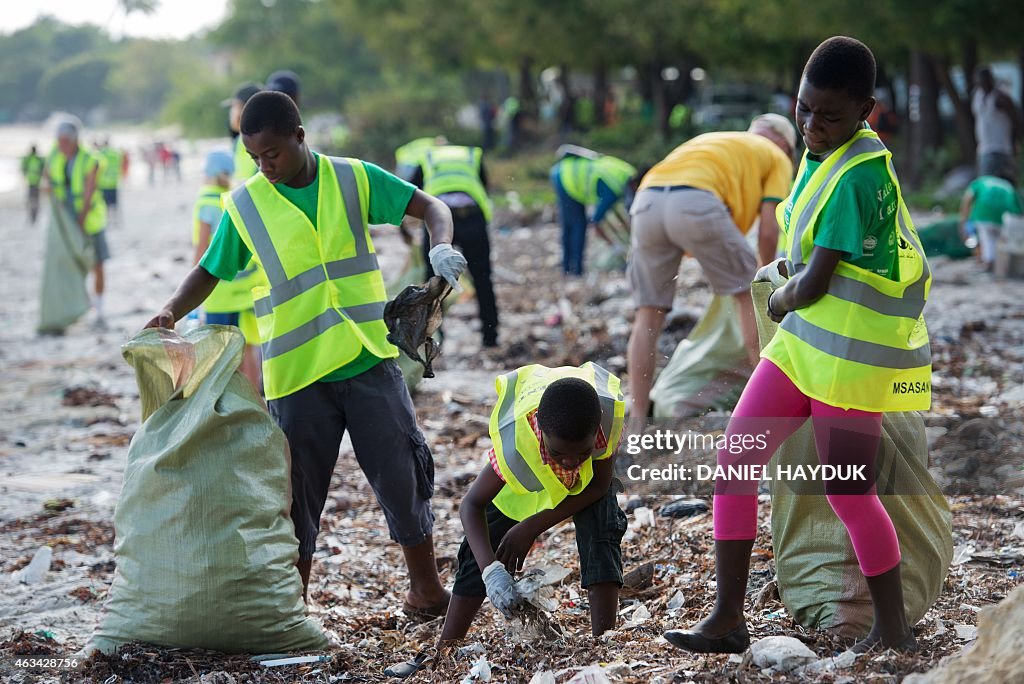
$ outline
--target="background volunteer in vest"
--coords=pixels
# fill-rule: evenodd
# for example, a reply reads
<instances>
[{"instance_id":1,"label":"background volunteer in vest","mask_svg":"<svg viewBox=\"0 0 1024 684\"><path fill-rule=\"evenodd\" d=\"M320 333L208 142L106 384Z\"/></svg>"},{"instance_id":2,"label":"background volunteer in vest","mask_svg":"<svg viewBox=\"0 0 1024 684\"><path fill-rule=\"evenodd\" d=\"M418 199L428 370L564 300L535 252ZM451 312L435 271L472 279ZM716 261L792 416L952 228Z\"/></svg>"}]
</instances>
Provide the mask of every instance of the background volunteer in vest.
<instances>
[{"instance_id":1,"label":"background volunteer in vest","mask_svg":"<svg viewBox=\"0 0 1024 684\"><path fill-rule=\"evenodd\" d=\"M550 178L556 193L562 230L563 272L568 275L583 275L587 228L591 225L603 237L599 225L609 210L626 196L630 181L638 172L633 166L620 159L575 147L551 168ZM587 206L595 208L588 218Z\"/></svg>"},{"instance_id":2,"label":"background volunteer in vest","mask_svg":"<svg viewBox=\"0 0 1024 684\"><path fill-rule=\"evenodd\" d=\"M120 224L120 214L118 192L118 188L121 176L124 159L123 153L112 145L110 138L105 138L97 144L97 153L104 161L103 169L98 178L98 185L108 210L108 220L111 225L115 223Z\"/></svg>"},{"instance_id":3,"label":"background volunteer in vest","mask_svg":"<svg viewBox=\"0 0 1024 684\"><path fill-rule=\"evenodd\" d=\"M93 306L96 313L95 324L101 327L105 326L104 307L104 262L109 259L110 253L105 234L106 220L106 206L101 194L97 192L99 176L102 170L103 160L99 155L79 144L80 122L74 119L68 119L58 124L56 144L47 161L45 175L50 190L58 202L64 206L93 244L95 261L93 266L94 292Z\"/></svg>"},{"instance_id":4,"label":"background volunteer in vest","mask_svg":"<svg viewBox=\"0 0 1024 684\"><path fill-rule=\"evenodd\" d=\"M978 176L998 176L1016 185L1018 171L1016 157L1020 140L1024 132L1024 120L1019 109L1010 96L999 88L990 67L984 64L976 72L978 84L972 99L972 109L975 119L975 135L977 143Z\"/></svg>"},{"instance_id":5,"label":"background volunteer in vest","mask_svg":"<svg viewBox=\"0 0 1024 684\"><path fill-rule=\"evenodd\" d=\"M252 288L267 284L261 270L251 261L231 282L221 281L203 304L204 316L206 324L238 326L246 337L246 345L240 369L258 391L262 390L258 349L259 335L253 308ZM194 265L199 263L209 246L213 230L220 225L223 214L221 195L230 190L234 164L232 155L225 151L217 150L207 154L204 167L205 179L197 197L193 212L192 243L194 247Z\"/></svg>"},{"instance_id":6,"label":"background volunteer in vest","mask_svg":"<svg viewBox=\"0 0 1024 684\"><path fill-rule=\"evenodd\" d=\"M485 597L509 619L523 602L512 575L523 568L526 557L539 535L572 516L580 558L581 585L587 590L593 635L597 636L614 627L622 578L621 539L626 529L626 517L617 504L616 495L622 484L613 479L615 451L621 436L624 408L618 379L593 362L579 367L548 368L540 365L528 365L497 379L497 401L490 420L490 434L495 447L488 452L486 463L458 508L466 535L458 552L458 569L451 602L440 639L444 641L464 638Z\"/></svg>"},{"instance_id":7,"label":"background volunteer in vest","mask_svg":"<svg viewBox=\"0 0 1024 684\"><path fill-rule=\"evenodd\" d=\"M224 100L221 104L229 107L228 118L229 128L232 138L232 147L234 154L234 180L238 183L242 183L258 172L258 168L246 151L242 142L240 132L241 113L244 106L251 97L262 90L262 85L254 82L249 82L239 85L230 98Z\"/></svg>"},{"instance_id":8,"label":"background volunteer in vest","mask_svg":"<svg viewBox=\"0 0 1024 684\"><path fill-rule=\"evenodd\" d=\"M759 349L750 285L759 263L768 264L776 257L780 230L774 213L780 201L788 194L793 173L791 158L796 144L796 130L788 120L777 114L765 114L754 118L747 132L707 132L679 146L644 175L631 208L631 253L628 269L636 311L628 349L631 416L647 417L656 363L657 342L674 299L679 266L684 253L696 257L715 295L733 295L752 368L757 363ZM744 236L759 219L757 256Z\"/></svg>"},{"instance_id":9,"label":"background volunteer in vest","mask_svg":"<svg viewBox=\"0 0 1024 684\"><path fill-rule=\"evenodd\" d=\"M40 187L45 161L38 153L36 146L32 145L27 155L22 157L20 167L27 186L27 207L29 223L34 224L38 215Z\"/></svg>"},{"instance_id":10,"label":"background volunteer in vest","mask_svg":"<svg viewBox=\"0 0 1024 684\"><path fill-rule=\"evenodd\" d=\"M868 479L825 482L825 496L848 532L873 601L874 625L865 639L852 646L856 652L876 647L913 649L917 646L904 610L899 544L893 523L877 495L872 471L880 440L882 411L927 410L930 406L930 352L922 314L931 276L891 166L891 154L864 123L874 104L875 60L870 50L856 39L834 36L817 47L805 67L797 101L796 120L807 149L795 185L780 215L788 240L788 281L768 298L768 314L781 323L738 402L727 429L728 441L762 433L761 445L738 454L719 451L718 464L766 464L784 440L810 416L821 463L864 465ZM695 652L743 652L750 643L742 610L757 522L757 480L716 480L713 508L717 594L712 614L689 631L669 631L665 635L671 644Z\"/></svg>"},{"instance_id":11,"label":"background volunteer in vest","mask_svg":"<svg viewBox=\"0 0 1024 684\"><path fill-rule=\"evenodd\" d=\"M449 598L438 577L432 539L433 458L416 423L414 410L382 318L386 295L369 232L369 223L398 225L406 214L426 221L433 243L446 246L432 253L433 268L454 285L465 268L465 259L451 247L452 214L444 204L369 162L321 156L308 149L298 109L286 94L265 91L251 97L240 117L243 143L261 171L224 198L226 209L207 252L159 314L146 327L171 328L183 315L202 304L221 280L232 280L254 256L261 263L271 285L253 290L263 350L263 380L270 411L287 437L291 453L293 503L291 512L300 546L297 566L307 589L319 525L344 432L348 430L356 457L382 509L391 538L402 547L411 582L404 609L412 617L437 617L445 613Z\"/></svg>"},{"instance_id":12,"label":"background volunteer in vest","mask_svg":"<svg viewBox=\"0 0 1024 684\"><path fill-rule=\"evenodd\" d=\"M975 237L977 241L976 257L986 271L993 270L997 254L999 238L1003 230L1004 214L1020 215L1022 211L1020 198L1010 181L996 176L981 176L973 181L967 188L962 198L960 209L960 231L965 240Z\"/></svg>"},{"instance_id":13,"label":"background volunteer in vest","mask_svg":"<svg viewBox=\"0 0 1024 684\"><path fill-rule=\"evenodd\" d=\"M442 144L428 147L422 150L419 156L419 165L411 180L413 184L442 201L451 209L454 222L453 244L457 244L468 262L468 268L476 294L483 347L497 347L498 329L498 311L492 281L490 244L487 227L493 215L487 192L487 178L483 163L482 148ZM427 268L427 278L435 275L429 265L429 239L425 230L421 243Z\"/></svg>"}]
</instances>

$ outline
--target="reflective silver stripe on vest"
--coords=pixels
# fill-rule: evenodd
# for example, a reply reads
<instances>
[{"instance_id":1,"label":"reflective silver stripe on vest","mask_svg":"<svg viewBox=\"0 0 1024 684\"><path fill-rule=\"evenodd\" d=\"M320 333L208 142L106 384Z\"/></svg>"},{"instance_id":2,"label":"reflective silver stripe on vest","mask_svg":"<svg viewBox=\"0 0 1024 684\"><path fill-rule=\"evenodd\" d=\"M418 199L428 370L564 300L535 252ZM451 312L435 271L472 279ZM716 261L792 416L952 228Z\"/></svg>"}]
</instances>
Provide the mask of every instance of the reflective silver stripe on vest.
<instances>
[{"instance_id":1,"label":"reflective silver stripe on vest","mask_svg":"<svg viewBox=\"0 0 1024 684\"><path fill-rule=\"evenodd\" d=\"M801 265L805 263L802 251L802 238L815 215L817 207L824 192L831 182L842 170L845 165L855 157L860 155L874 152L885 151L884 144L876 138L866 137L858 140L848 147L830 169L826 177L818 186L814 193L805 205L805 210L798 215L793 241L796 254L790 256L798 272Z\"/></svg>"},{"instance_id":2,"label":"reflective silver stripe on vest","mask_svg":"<svg viewBox=\"0 0 1024 684\"><path fill-rule=\"evenodd\" d=\"M258 211L246 185L242 185L232 192L231 196L237 209L240 218L254 245L256 252L272 286L287 280L286 272L274 247L264 222Z\"/></svg>"},{"instance_id":3,"label":"reflective silver stripe on vest","mask_svg":"<svg viewBox=\"0 0 1024 684\"><path fill-rule=\"evenodd\" d=\"M379 268L376 256L373 252L351 258L328 262L324 265L317 265L294 277L272 287L270 294L255 302L257 315L268 315L273 308L293 299L328 279L338 279L375 271Z\"/></svg>"},{"instance_id":4,"label":"reflective silver stripe on vest","mask_svg":"<svg viewBox=\"0 0 1024 684\"><path fill-rule=\"evenodd\" d=\"M602 448L594 448L592 456L600 456L610 445L615 415L615 398L611 396L608 386L610 378L609 372L601 366L592 363L596 385L602 411L601 427L609 444Z\"/></svg>"},{"instance_id":5,"label":"reflective silver stripe on vest","mask_svg":"<svg viewBox=\"0 0 1024 684\"><path fill-rule=\"evenodd\" d=\"M383 314L384 302L343 308L339 310L329 309L302 325L288 332L274 338L262 346L263 356L267 359L282 355L300 347L332 328L348 320L358 324L380 320Z\"/></svg>"},{"instance_id":6,"label":"reflective silver stripe on vest","mask_svg":"<svg viewBox=\"0 0 1024 684\"><path fill-rule=\"evenodd\" d=\"M357 256L363 256L370 253L367 240L366 227L362 218L359 192L354 170L350 162L342 158L328 157L333 167L344 202L347 219L354 238Z\"/></svg>"},{"instance_id":7,"label":"reflective silver stripe on vest","mask_svg":"<svg viewBox=\"0 0 1024 684\"><path fill-rule=\"evenodd\" d=\"M917 349L909 350L895 348L871 342L846 337L817 326L807 321L796 312L791 312L784 317L780 327L796 336L804 342L824 353L842 359L873 366L894 369L908 369L926 366L931 362L930 345L926 344Z\"/></svg>"},{"instance_id":8,"label":"reflective silver stripe on vest","mask_svg":"<svg viewBox=\"0 0 1024 684\"><path fill-rule=\"evenodd\" d=\"M506 391L498 410L499 432L499 438L501 442L501 449L505 462L511 473L527 491L536 492L544 491L544 487L517 448L516 439L516 427L517 421L514 413L516 390L518 379L518 371L514 371L508 375ZM507 424L503 426L499 423L508 418Z\"/></svg>"},{"instance_id":9,"label":"reflective silver stripe on vest","mask_svg":"<svg viewBox=\"0 0 1024 684\"><path fill-rule=\"evenodd\" d=\"M917 253L922 263L922 272L920 278L905 289L904 297L917 299L923 302L925 301L925 288L931 277L930 267L922 245L906 223L906 208L901 195L897 211L898 215L897 222L901 234ZM895 179L895 170L890 158L889 171Z\"/></svg>"},{"instance_id":10,"label":"reflective silver stripe on vest","mask_svg":"<svg viewBox=\"0 0 1024 684\"><path fill-rule=\"evenodd\" d=\"M863 306L883 315L907 318L916 320L920 315L924 306L924 300L913 297L893 297L880 292L869 284L833 273L828 289L828 294L843 300Z\"/></svg>"}]
</instances>

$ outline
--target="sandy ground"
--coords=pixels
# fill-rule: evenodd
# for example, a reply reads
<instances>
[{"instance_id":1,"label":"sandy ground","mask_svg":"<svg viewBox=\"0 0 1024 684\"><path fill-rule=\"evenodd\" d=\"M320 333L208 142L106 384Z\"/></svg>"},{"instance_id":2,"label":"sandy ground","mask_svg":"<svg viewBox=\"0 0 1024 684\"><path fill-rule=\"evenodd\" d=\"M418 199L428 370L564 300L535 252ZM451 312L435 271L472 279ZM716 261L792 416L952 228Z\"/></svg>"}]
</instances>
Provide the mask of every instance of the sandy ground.
<instances>
[{"instance_id":1,"label":"sandy ground","mask_svg":"<svg viewBox=\"0 0 1024 684\"><path fill-rule=\"evenodd\" d=\"M139 408L134 376L118 349L156 311L189 269L191 204L197 182L198 156L186 157L184 182L151 187L134 182L123 195L123 223L107 231L113 255L107 269L107 330L93 329L90 314L60 337L39 338L34 333L44 237L43 225L28 226L17 194L0 194L0 369L4 387L0 401L0 655L17 654L15 635L53 654L70 654L85 643L99 616L114 568L112 520L128 443L139 422ZM481 352L471 302L458 303L448 316L446 348L435 379L423 382L414 400L437 463L436 544L443 579L450 584L461 528L456 507L487 446L486 423L495 372L534 360L553 365L594 360L623 371L629 312L628 288L621 274L593 275L568 290L581 319L557 329L541 322L557 304L559 244L549 215L499 220L494 231L495 257L504 265L496 280L503 314L503 350ZM946 490L973 495L955 499L954 539L960 549L991 550L1023 544L1011 534L1024 515L1020 488L1021 384L1024 379L1024 282L996 282L967 264L936 262L929 321L936 361L934 414L951 422L935 434L934 473ZM282 674L253 674L244 659L197 655L185 666L179 654L141 650L119 663L105 661L80 677L97 681L195 681L198 674L227 670L233 678L202 681L379 680L383 668L429 646L440 625L414 626L401 615L403 576L398 548L387 542L386 528L345 445L322 526L313 594L321 620L344 643L330 666L295 669ZM607 676L624 681L715 681L769 677L723 656L693 658L671 648L660 637L661 631L691 623L713 600L709 514L683 520L659 519L657 528L635 525L623 552L627 570L655 561L655 584L624 603L623 621L641 604L652 616L601 642L592 642L577 584L560 588L566 641L534 647L503 646L503 627L485 610L470 638L483 642L498 679L523 682L540 669L556 672L561 682L587 663L625 661L629 666ZM972 561L965 550L948 578L947 590L917 630L927 648L915 656L876 655L848 671L819 676L820 681L870 677L881 682L926 669L970 640L952 627L975 624L977 610L1002 598L1020 579L1021 557L1002 566ZM842 641L796 627L771 597L752 616L753 635L796 634L824 658L841 649ZM572 525L555 528L543 538L537 559L576 568ZM681 271L678 309L698 312L710 296L696 265L688 262ZM42 584L22 585L5 577L24 566L41 544L54 547L54 565ZM466 675L477 655L442 654L418 681L454 681ZM386 275L400 271L406 253L395 232L385 230L375 239ZM774 574L768 527L762 524L753 576L762 585ZM976 420L977 445L947 439L968 419ZM661 340L665 357L689 328L685 323ZM24 673L0 667L3 681L31 681ZM666 604L677 591L685 591L685 603L670 609Z\"/></svg>"}]
</instances>

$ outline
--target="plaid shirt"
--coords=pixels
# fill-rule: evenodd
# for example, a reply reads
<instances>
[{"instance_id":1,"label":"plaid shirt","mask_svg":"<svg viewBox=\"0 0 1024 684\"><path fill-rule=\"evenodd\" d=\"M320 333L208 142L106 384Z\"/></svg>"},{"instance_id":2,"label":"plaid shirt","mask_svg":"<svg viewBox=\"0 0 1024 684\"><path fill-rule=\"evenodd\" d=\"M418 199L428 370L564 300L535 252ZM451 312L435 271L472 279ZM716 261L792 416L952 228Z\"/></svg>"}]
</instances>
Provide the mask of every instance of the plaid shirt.
<instances>
[{"instance_id":1,"label":"plaid shirt","mask_svg":"<svg viewBox=\"0 0 1024 684\"><path fill-rule=\"evenodd\" d=\"M563 468L553 459L549 457L542 435L537 418L537 413L536 409L526 416L538 441L542 463L548 466L560 481L567 489L575 485L579 472L579 467L572 469ZM500 471L497 460L495 451L492 447L486 454L493 470L499 479L505 483L505 479ZM600 426L594 448L604 450L607 446L607 440L602 428Z\"/></svg>"}]
</instances>

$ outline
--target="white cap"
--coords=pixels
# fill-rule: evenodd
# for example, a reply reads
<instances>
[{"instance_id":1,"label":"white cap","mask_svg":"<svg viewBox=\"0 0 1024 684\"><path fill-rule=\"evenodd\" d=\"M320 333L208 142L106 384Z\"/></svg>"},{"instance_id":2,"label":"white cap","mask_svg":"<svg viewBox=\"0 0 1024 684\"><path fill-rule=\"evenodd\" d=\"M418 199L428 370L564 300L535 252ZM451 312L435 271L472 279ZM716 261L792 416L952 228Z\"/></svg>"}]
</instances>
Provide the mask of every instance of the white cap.
<instances>
[{"instance_id":1,"label":"white cap","mask_svg":"<svg viewBox=\"0 0 1024 684\"><path fill-rule=\"evenodd\" d=\"M58 124L56 128L56 137L69 137L77 139L81 128L81 122L77 117L67 116L62 119Z\"/></svg>"},{"instance_id":2,"label":"white cap","mask_svg":"<svg viewBox=\"0 0 1024 684\"><path fill-rule=\"evenodd\" d=\"M758 116L753 119L748 129L751 132L757 132L758 127L770 130L782 138L788 146L791 154L795 149L797 141L796 130L794 126L788 118L776 113L766 113Z\"/></svg>"}]
</instances>

